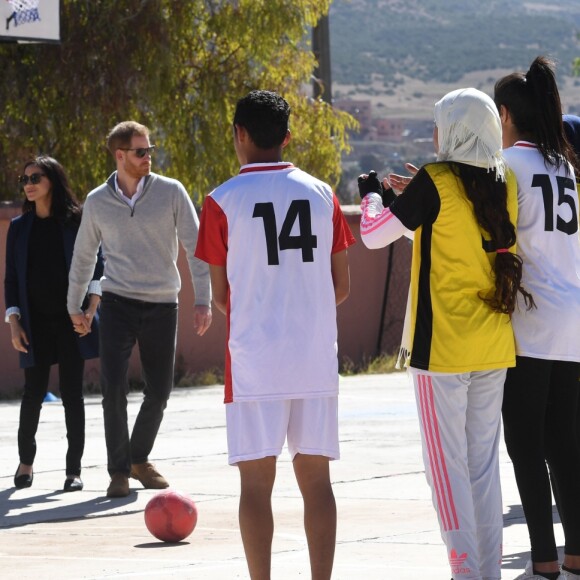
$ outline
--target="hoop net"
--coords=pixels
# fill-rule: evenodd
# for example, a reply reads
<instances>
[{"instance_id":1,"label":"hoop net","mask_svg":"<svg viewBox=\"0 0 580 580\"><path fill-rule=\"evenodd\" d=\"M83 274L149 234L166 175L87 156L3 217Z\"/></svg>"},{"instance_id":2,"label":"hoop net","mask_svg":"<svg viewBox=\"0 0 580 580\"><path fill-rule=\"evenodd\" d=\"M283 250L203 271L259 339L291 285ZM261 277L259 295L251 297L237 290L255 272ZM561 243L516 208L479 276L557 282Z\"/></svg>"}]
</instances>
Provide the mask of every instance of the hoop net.
<instances>
[{"instance_id":1,"label":"hoop net","mask_svg":"<svg viewBox=\"0 0 580 580\"><path fill-rule=\"evenodd\" d=\"M15 21L14 25L17 26L22 24L40 21L40 17L38 9L39 3L40 0L8 0L14 11Z\"/></svg>"}]
</instances>

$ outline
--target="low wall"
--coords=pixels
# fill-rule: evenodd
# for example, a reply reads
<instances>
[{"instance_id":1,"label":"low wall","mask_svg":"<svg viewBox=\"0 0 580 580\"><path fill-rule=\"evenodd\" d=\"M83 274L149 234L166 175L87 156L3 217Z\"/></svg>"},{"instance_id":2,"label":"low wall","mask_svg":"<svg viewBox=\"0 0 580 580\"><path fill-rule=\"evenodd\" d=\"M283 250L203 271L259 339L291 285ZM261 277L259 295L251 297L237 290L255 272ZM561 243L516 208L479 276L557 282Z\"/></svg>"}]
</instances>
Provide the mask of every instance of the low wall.
<instances>
[{"instance_id":1,"label":"low wall","mask_svg":"<svg viewBox=\"0 0 580 580\"><path fill-rule=\"evenodd\" d=\"M391 353L397 349L402 331L409 276L410 248L408 241L401 239L390 247L372 251L367 250L360 240L359 222L360 212L358 206L346 206L342 209L358 242L348 250L351 275L351 296L338 308L339 358L341 362L359 365L383 352ZM179 296L179 319L176 362L179 374L192 374L218 367L224 368L225 317L214 308L212 325L203 337L198 337L193 331L193 289L185 255L181 249L178 264L182 279L182 289ZM22 372L18 365L18 355L12 348L8 323L0 326L0 394L16 392L23 384ZM0 270L3 279L5 268L6 234L10 220L21 212L17 204L0 204ZM85 376L86 382L99 384L99 361L87 361ZM140 379L138 354L135 349L131 360L130 373L132 378ZM57 390L58 374L53 370L51 377L51 390ZM5 307L3 291L0 300L0 312L4 317ZM384 299L388 288L388 299Z\"/></svg>"}]
</instances>

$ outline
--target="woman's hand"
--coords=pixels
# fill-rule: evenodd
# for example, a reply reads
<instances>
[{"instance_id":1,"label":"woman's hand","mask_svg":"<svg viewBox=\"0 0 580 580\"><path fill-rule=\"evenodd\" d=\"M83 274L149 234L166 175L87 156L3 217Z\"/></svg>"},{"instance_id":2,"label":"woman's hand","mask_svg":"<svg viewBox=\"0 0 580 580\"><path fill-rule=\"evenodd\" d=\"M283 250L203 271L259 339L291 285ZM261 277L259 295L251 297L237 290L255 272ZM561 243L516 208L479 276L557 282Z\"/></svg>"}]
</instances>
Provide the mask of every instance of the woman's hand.
<instances>
[{"instance_id":1,"label":"woman's hand","mask_svg":"<svg viewBox=\"0 0 580 580\"><path fill-rule=\"evenodd\" d=\"M14 349L20 352L27 353L28 351L29 342L26 333L23 328L17 316L11 314L10 319L11 339Z\"/></svg>"},{"instance_id":2,"label":"woman's hand","mask_svg":"<svg viewBox=\"0 0 580 580\"><path fill-rule=\"evenodd\" d=\"M405 168L412 176L404 176L397 174L391 173L388 177L388 182L397 195L401 193L405 188L411 180L414 175L418 172L418 168L410 163L406 163Z\"/></svg>"}]
</instances>

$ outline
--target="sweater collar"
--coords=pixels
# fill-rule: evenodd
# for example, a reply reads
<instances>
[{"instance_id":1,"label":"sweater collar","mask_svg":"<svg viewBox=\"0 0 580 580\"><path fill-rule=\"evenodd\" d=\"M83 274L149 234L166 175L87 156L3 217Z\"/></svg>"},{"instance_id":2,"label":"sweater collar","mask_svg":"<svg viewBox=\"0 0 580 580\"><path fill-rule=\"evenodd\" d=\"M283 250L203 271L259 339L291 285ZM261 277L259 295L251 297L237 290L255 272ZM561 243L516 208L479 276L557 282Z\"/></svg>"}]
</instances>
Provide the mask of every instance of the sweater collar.
<instances>
[{"instance_id":1,"label":"sweater collar","mask_svg":"<svg viewBox=\"0 0 580 580\"><path fill-rule=\"evenodd\" d=\"M106 182L115 193L117 192L117 171L114 171L109 177ZM142 183L143 183L142 187L143 191L154 174L150 173L142 178Z\"/></svg>"}]
</instances>

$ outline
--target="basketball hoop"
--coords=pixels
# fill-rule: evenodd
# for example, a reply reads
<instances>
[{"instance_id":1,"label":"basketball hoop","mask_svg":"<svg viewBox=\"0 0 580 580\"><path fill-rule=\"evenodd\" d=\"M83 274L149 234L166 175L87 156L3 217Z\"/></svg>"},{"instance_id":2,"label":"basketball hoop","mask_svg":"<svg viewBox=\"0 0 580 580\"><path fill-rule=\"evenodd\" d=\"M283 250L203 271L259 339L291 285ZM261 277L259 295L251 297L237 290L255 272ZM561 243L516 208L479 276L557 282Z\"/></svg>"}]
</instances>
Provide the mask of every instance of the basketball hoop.
<instances>
[{"instance_id":1,"label":"basketball hoop","mask_svg":"<svg viewBox=\"0 0 580 580\"><path fill-rule=\"evenodd\" d=\"M38 9L39 3L40 0L8 0L14 11L11 17L14 19L14 26L40 21L40 17Z\"/></svg>"}]
</instances>

